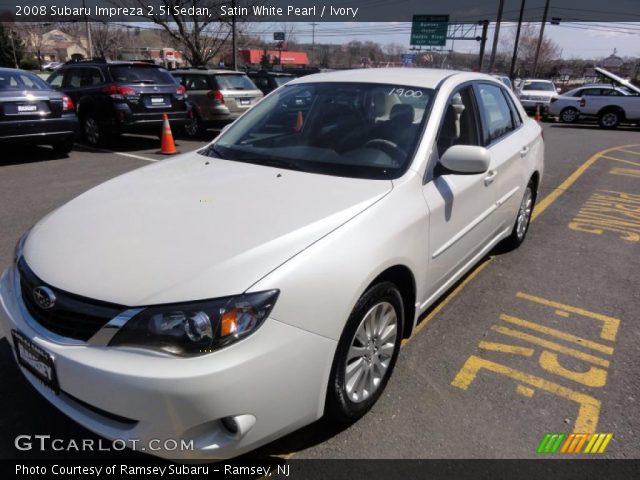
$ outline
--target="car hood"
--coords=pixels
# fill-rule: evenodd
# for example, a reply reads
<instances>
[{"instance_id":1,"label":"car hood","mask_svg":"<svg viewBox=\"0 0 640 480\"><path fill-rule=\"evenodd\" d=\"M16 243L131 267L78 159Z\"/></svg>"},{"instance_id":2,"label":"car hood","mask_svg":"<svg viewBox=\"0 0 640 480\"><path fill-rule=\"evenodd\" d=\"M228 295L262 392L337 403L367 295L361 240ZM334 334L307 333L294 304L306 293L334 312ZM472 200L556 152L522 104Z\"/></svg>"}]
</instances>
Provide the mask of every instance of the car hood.
<instances>
[{"instance_id":1,"label":"car hood","mask_svg":"<svg viewBox=\"0 0 640 480\"><path fill-rule=\"evenodd\" d=\"M24 256L31 269L44 281L62 290L98 300L133 306L194 300L241 293L262 277L311 244L354 217L392 190L392 181L356 179L314 174L204 157L194 152L125 174L92 189L51 213L34 226L24 245Z\"/></svg>"}]
</instances>

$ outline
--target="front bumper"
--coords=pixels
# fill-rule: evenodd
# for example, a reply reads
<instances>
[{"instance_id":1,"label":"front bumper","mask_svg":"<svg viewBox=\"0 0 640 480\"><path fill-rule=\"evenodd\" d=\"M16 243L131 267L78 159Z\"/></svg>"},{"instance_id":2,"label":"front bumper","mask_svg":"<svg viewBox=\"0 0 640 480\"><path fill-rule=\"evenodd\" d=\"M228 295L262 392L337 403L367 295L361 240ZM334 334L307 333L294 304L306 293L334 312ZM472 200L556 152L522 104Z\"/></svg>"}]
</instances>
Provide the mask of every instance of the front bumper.
<instances>
[{"instance_id":1,"label":"front bumper","mask_svg":"<svg viewBox=\"0 0 640 480\"><path fill-rule=\"evenodd\" d=\"M28 371L20 367L22 372L36 390L61 411L88 429L106 438L122 440L137 450L172 459L224 459L242 454L318 419L323 413L326 389L336 342L269 318L262 327L247 339L214 353L192 358L177 358L139 349L60 344L42 335L22 304L17 270L11 266L0 279L0 322L8 340L12 343L11 330L17 330L52 355L60 388L58 396ZM194 449L176 450L151 450L145 446L163 445L165 440L192 443ZM234 435L222 425L221 418L237 416L243 428Z\"/></svg>"}]
</instances>

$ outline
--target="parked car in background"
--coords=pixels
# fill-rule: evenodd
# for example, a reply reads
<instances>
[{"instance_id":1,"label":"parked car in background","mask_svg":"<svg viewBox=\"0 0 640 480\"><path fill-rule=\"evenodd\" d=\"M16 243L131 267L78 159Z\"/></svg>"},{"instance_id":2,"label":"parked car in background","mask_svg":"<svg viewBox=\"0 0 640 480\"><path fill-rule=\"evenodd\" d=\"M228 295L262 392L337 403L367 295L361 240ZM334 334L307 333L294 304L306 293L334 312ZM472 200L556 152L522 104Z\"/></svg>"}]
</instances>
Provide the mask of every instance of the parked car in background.
<instances>
[{"instance_id":1,"label":"parked car in background","mask_svg":"<svg viewBox=\"0 0 640 480\"><path fill-rule=\"evenodd\" d=\"M51 72L61 67L64 64L61 62L48 62L42 65L42 70L48 71Z\"/></svg>"},{"instance_id":2,"label":"parked car in background","mask_svg":"<svg viewBox=\"0 0 640 480\"><path fill-rule=\"evenodd\" d=\"M602 68L596 67L596 71L619 87L623 88L631 93L630 95L585 96L581 97L579 104L581 115L597 119L598 123L601 128L612 129L617 127L622 123L640 123L640 88L610 72Z\"/></svg>"},{"instance_id":3,"label":"parked car in background","mask_svg":"<svg viewBox=\"0 0 640 480\"><path fill-rule=\"evenodd\" d=\"M249 78L245 73L232 70L190 68L171 71L171 73L179 84L185 88L193 105L193 116L185 126L185 133L190 137L199 137L208 127L221 127L233 121L259 101L264 95Z\"/></svg>"},{"instance_id":4,"label":"parked car in background","mask_svg":"<svg viewBox=\"0 0 640 480\"><path fill-rule=\"evenodd\" d=\"M513 85L509 76L505 75L496 74L492 74L492 76L500 81L510 89L513 90Z\"/></svg>"},{"instance_id":5,"label":"parked car in background","mask_svg":"<svg viewBox=\"0 0 640 480\"><path fill-rule=\"evenodd\" d=\"M152 63L138 62L111 62L100 59L68 62L51 74L47 80L52 87L65 93L74 101L83 136L87 143L94 146L104 145L114 135L126 132L152 132L160 135L162 126L163 114L167 114L172 127L182 127L186 122L191 112L185 89L177 83L167 70Z\"/></svg>"},{"instance_id":6,"label":"parked car in background","mask_svg":"<svg viewBox=\"0 0 640 480\"><path fill-rule=\"evenodd\" d=\"M271 93L204 148L126 174L89 190L40 220L18 242L12 263L0 279L0 319L22 374L43 397L80 424L106 438L134 438L138 449L172 459L222 459L237 456L326 416L346 425L365 415L380 398L393 371L403 338L410 336L424 312L500 241L513 250L525 240L544 169L544 143L540 125L527 116L512 92L489 75L434 69L389 68L342 71L299 78ZM145 448L156 438L192 445L191 449Z\"/></svg>"},{"instance_id":7,"label":"parked car in background","mask_svg":"<svg viewBox=\"0 0 640 480\"><path fill-rule=\"evenodd\" d=\"M36 145L44 144L51 145L56 152L63 154L68 153L72 148L78 129L78 121L74 109L74 104L71 98L63 93L55 91L42 79L33 73L22 70L6 68L0 68L0 142L25 143Z\"/></svg>"},{"instance_id":8,"label":"parked car in background","mask_svg":"<svg viewBox=\"0 0 640 480\"><path fill-rule=\"evenodd\" d=\"M294 75L280 72L272 72L262 70L264 71L252 72L247 72L248 76L261 91L266 95L277 88L296 78Z\"/></svg>"},{"instance_id":9,"label":"parked car in background","mask_svg":"<svg viewBox=\"0 0 640 480\"><path fill-rule=\"evenodd\" d=\"M581 117L581 108L580 106L582 97L619 96L628 96L632 93L626 88L603 84L593 84L591 85L584 85L566 92L556 97L552 97L548 110L548 114L558 117L561 122L566 123L573 123L578 121Z\"/></svg>"},{"instance_id":10,"label":"parked car in background","mask_svg":"<svg viewBox=\"0 0 640 480\"><path fill-rule=\"evenodd\" d=\"M540 79L525 79L520 84L517 91L518 97L525 110L529 113L533 113L539 108L541 113L545 113L553 97L557 96L559 92L552 81Z\"/></svg>"}]
</instances>

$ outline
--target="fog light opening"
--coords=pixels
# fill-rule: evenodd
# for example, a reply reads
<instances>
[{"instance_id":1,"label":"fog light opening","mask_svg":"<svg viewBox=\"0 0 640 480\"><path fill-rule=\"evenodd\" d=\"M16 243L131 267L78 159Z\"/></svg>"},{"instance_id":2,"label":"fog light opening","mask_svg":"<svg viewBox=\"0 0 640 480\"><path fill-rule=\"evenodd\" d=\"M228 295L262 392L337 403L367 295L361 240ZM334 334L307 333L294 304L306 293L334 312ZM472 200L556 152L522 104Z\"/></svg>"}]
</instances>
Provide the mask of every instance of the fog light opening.
<instances>
[{"instance_id":1,"label":"fog light opening","mask_svg":"<svg viewBox=\"0 0 640 480\"><path fill-rule=\"evenodd\" d=\"M239 433L239 426L235 418L233 417L225 417L221 419L221 422L224 428L231 434L235 436Z\"/></svg>"}]
</instances>

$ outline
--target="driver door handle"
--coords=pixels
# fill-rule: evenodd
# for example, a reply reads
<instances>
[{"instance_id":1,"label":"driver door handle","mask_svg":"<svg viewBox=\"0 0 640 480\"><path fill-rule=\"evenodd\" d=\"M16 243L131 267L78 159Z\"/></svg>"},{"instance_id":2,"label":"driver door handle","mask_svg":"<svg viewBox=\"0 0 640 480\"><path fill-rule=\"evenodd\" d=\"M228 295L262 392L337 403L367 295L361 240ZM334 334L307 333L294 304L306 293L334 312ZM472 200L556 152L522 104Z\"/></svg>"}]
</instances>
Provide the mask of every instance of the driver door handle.
<instances>
[{"instance_id":1,"label":"driver door handle","mask_svg":"<svg viewBox=\"0 0 640 480\"><path fill-rule=\"evenodd\" d=\"M485 186L487 186L491 184L495 179L498 173L496 170L489 170L487 173L487 174L484 179Z\"/></svg>"}]
</instances>

